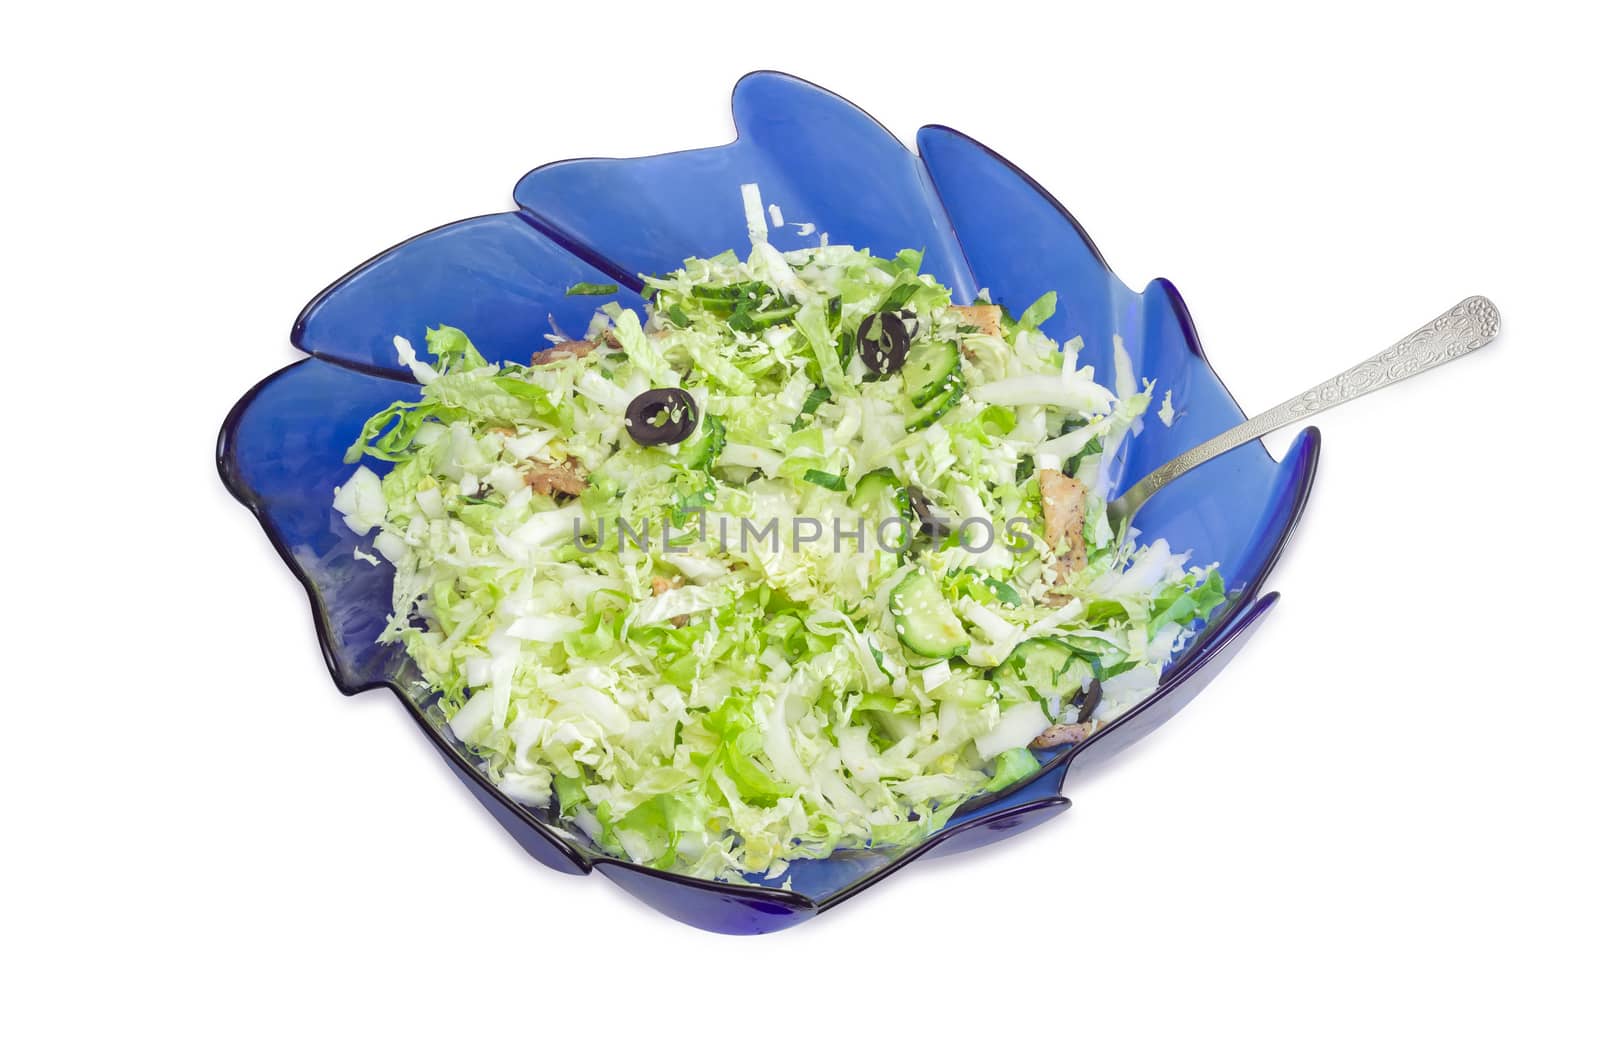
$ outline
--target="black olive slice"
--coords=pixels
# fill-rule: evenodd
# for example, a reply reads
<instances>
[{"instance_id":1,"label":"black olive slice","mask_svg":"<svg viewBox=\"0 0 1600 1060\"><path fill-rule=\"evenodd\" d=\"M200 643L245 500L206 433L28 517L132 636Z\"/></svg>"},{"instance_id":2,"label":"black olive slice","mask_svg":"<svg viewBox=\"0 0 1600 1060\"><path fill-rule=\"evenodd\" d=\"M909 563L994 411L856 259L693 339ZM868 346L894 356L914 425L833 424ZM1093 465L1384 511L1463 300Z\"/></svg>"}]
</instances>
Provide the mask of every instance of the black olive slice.
<instances>
[{"instance_id":1,"label":"black olive slice","mask_svg":"<svg viewBox=\"0 0 1600 1060\"><path fill-rule=\"evenodd\" d=\"M896 313L877 313L868 315L859 326L857 334L857 348L862 361L871 373L884 375L899 371L904 366L909 340L905 324Z\"/></svg>"},{"instance_id":2,"label":"black olive slice","mask_svg":"<svg viewBox=\"0 0 1600 1060\"><path fill-rule=\"evenodd\" d=\"M631 437L641 445L650 446L671 444L683 441L692 435L697 425L699 413L692 396L682 388L655 388L641 393L631 401L625 413L625 425Z\"/></svg>"},{"instance_id":3,"label":"black olive slice","mask_svg":"<svg viewBox=\"0 0 1600 1060\"><path fill-rule=\"evenodd\" d=\"M1094 677L1088 687L1078 698L1078 711L1075 721L1080 724L1089 721L1094 711L1099 705L1102 699L1103 691L1100 679Z\"/></svg>"},{"instance_id":4,"label":"black olive slice","mask_svg":"<svg viewBox=\"0 0 1600 1060\"><path fill-rule=\"evenodd\" d=\"M952 532L950 526L934 514L925 495L916 486L908 486L907 493L911 507L919 523L919 531L937 540L944 538Z\"/></svg>"}]
</instances>

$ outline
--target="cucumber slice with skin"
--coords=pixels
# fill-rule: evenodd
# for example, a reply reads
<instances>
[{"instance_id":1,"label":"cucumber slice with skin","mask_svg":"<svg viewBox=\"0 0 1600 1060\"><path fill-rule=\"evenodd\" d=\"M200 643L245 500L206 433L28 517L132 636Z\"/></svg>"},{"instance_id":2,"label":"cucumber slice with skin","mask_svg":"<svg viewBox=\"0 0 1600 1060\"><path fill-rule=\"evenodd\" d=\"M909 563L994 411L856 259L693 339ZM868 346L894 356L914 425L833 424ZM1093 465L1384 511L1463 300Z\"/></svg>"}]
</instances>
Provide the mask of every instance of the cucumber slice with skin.
<instances>
[{"instance_id":1,"label":"cucumber slice with skin","mask_svg":"<svg viewBox=\"0 0 1600 1060\"><path fill-rule=\"evenodd\" d=\"M889 604L899 639L911 651L926 658L941 659L958 655L970 649L970 640L963 626L944 597L934 577L925 570L916 569L902 579L890 593Z\"/></svg>"},{"instance_id":2,"label":"cucumber slice with skin","mask_svg":"<svg viewBox=\"0 0 1600 1060\"><path fill-rule=\"evenodd\" d=\"M996 675L1003 686L1014 683L1027 693L1027 698L1046 699L1053 696L1066 700L1076 695L1094 672L1092 665L1063 640L1052 637L1036 637L1020 643L1007 658Z\"/></svg>"},{"instance_id":3,"label":"cucumber slice with skin","mask_svg":"<svg viewBox=\"0 0 1600 1060\"><path fill-rule=\"evenodd\" d=\"M958 374L949 380L949 389L947 398L941 402L934 402L914 411L907 417L906 428L908 432L923 429L931 424L955 407L960 401L965 392L965 382Z\"/></svg>"},{"instance_id":4,"label":"cucumber slice with skin","mask_svg":"<svg viewBox=\"0 0 1600 1060\"><path fill-rule=\"evenodd\" d=\"M858 508L874 508L884 495L900 488L899 480L891 470L885 467L869 471L858 479L851 502Z\"/></svg>"},{"instance_id":5,"label":"cucumber slice with skin","mask_svg":"<svg viewBox=\"0 0 1600 1060\"><path fill-rule=\"evenodd\" d=\"M880 527L892 520L900 520L901 532L907 535L914 533L916 526L908 492L889 468L879 468L868 472L858 480L852 498L852 507L869 521L869 532L876 534ZM886 528L885 535L892 535L894 531Z\"/></svg>"},{"instance_id":6,"label":"cucumber slice with skin","mask_svg":"<svg viewBox=\"0 0 1600 1060\"><path fill-rule=\"evenodd\" d=\"M807 469L803 477L803 481L837 492L843 492L846 488L845 479L841 476L817 469Z\"/></svg>"},{"instance_id":7,"label":"cucumber slice with skin","mask_svg":"<svg viewBox=\"0 0 1600 1060\"><path fill-rule=\"evenodd\" d=\"M927 342L913 346L908 353L901 374L907 392L913 404L920 408L941 399L948 385L962 378L960 354L956 342Z\"/></svg>"},{"instance_id":8,"label":"cucumber slice with skin","mask_svg":"<svg viewBox=\"0 0 1600 1060\"><path fill-rule=\"evenodd\" d=\"M955 677L934 691L933 696L941 701L955 704L973 709L980 709L996 698L996 689L990 681L974 677Z\"/></svg>"},{"instance_id":9,"label":"cucumber slice with skin","mask_svg":"<svg viewBox=\"0 0 1600 1060\"><path fill-rule=\"evenodd\" d=\"M725 443L725 429L720 419L714 415L706 414L692 437L679 445L678 460L684 467L692 469L708 467L720 453Z\"/></svg>"}]
</instances>

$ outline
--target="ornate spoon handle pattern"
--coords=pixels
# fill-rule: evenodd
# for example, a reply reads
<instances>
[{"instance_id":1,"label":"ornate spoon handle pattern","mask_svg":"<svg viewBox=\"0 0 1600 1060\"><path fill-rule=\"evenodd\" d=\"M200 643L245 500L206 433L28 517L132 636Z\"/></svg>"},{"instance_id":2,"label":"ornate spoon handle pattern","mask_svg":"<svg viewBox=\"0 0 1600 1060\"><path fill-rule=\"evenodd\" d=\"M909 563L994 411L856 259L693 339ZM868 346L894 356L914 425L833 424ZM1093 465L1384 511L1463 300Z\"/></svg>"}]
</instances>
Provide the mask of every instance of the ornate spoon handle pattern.
<instances>
[{"instance_id":1,"label":"ornate spoon handle pattern","mask_svg":"<svg viewBox=\"0 0 1600 1060\"><path fill-rule=\"evenodd\" d=\"M1194 468L1245 443L1310 416L1435 368L1490 343L1499 334L1501 319L1498 309L1487 297L1472 296L1379 353L1315 387L1212 438L1168 461L1134 484L1109 506L1108 513L1113 525L1124 528L1138 510L1156 491Z\"/></svg>"}]
</instances>

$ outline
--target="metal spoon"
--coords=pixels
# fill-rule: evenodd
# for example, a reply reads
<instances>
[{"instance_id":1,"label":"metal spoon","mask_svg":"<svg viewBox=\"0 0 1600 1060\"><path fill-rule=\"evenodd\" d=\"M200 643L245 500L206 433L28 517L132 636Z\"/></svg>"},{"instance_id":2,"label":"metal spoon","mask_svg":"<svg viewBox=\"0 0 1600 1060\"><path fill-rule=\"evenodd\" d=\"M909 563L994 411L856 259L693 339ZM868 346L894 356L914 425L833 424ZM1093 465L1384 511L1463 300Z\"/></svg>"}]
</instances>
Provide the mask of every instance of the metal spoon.
<instances>
[{"instance_id":1,"label":"metal spoon","mask_svg":"<svg viewBox=\"0 0 1600 1060\"><path fill-rule=\"evenodd\" d=\"M1487 298L1473 295L1388 348L1323 383L1192 448L1145 475L1107 507L1109 522L1123 532L1142 505L1156 492L1194 468L1245 443L1311 416L1441 365L1489 344L1499 333L1501 318L1497 307Z\"/></svg>"}]
</instances>

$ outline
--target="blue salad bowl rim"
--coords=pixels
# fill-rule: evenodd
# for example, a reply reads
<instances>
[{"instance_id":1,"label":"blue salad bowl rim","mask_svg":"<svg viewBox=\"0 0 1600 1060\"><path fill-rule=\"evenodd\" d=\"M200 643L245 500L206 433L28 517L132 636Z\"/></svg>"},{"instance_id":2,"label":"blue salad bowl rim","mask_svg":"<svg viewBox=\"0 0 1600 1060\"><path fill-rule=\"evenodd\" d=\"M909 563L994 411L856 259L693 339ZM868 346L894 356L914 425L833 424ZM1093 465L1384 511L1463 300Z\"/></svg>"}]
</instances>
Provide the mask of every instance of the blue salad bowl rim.
<instances>
[{"instance_id":1,"label":"blue salad bowl rim","mask_svg":"<svg viewBox=\"0 0 1600 1060\"><path fill-rule=\"evenodd\" d=\"M923 267L969 299L980 275L1008 305L1042 273L1076 279L1076 288L1094 292L1065 323L1105 338L1130 333L1180 381L1195 417L1148 447L1123 454L1122 481L1244 416L1206 357L1187 307L1170 281L1156 278L1140 293L1123 287L1085 230L1056 198L999 153L944 125L923 126L914 154L865 111L804 79L765 69L741 77L732 94L737 136L727 145L628 159L573 159L537 167L517 182L515 211L455 221L404 240L351 270L313 298L292 325L291 343L307 355L264 378L235 404L220 429L218 470L229 491L256 515L276 551L307 591L321 648L335 685L346 695L387 687L478 800L537 860L565 872L600 871L641 899L685 923L723 933L763 933L794 925L859 893L925 854L980 845L1047 819L1071 805L1061 790L1070 765L1112 755L1171 717L1231 659L1278 598L1263 589L1309 499L1320 446L1315 428L1301 433L1280 465L1258 442L1219 462L1210 490L1245 490L1255 521L1230 544L1247 574L1144 701L1084 741L1041 757L1041 769L1008 788L965 804L946 826L914 846L878 854L809 895L801 885L709 881L629 862L594 849L548 814L513 802L479 771L470 752L432 721L401 671L357 671L346 657L347 638L329 600L342 590L307 555L303 532L281 517L260 485L301 434L273 435L269 399L315 419L315 402L339 390L346 372L352 385L410 386L410 374L387 355L384 339L416 323L403 320L406 291L451 287L494 284L489 268L519 272L502 303L461 302L486 327L524 328L503 340L526 354L526 322L506 321L550 304L552 313L588 313L594 307L550 300L575 277L614 282L637 298L640 277L687 257L739 245L728 233L743 232L743 214L725 201L699 203L704 186L724 192L747 176L761 177L830 211L813 219L826 228L854 205L789 177L806 158L859 171L813 174L817 187L848 178L882 185L886 214L904 206L905 228L874 231L878 219L845 221L842 241L867 245L852 233L866 228L882 240L923 238L933 262ZM637 234L649 221L632 214L658 208L651 195L682 194L693 208L655 245ZM814 134L855 153L833 159L804 140ZM296 391L308 370L320 373L317 387ZM327 507L332 496L301 499Z\"/></svg>"}]
</instances>

